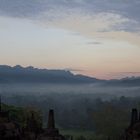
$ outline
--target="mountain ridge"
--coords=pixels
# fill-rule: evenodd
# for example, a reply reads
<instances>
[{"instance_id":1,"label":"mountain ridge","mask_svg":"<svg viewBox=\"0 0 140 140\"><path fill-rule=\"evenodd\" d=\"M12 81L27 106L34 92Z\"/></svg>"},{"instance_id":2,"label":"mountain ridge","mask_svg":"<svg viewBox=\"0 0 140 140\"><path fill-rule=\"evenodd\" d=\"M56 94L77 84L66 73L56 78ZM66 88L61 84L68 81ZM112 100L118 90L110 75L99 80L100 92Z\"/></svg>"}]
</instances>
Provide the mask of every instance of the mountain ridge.
<instances>
[{"instance_id":1,"label":"mountain ridge","mask_svg":"<svg viewBox=\"0 0 140 140\"><path fill-rule=\"evenodd\" d=\"M36 82L53 83L91 83L101 81L95 78L90 77L83 75L78 74L76 75L71 72L67 70L55 70L43 69L35 68L31 66L25 67L23 67L19 65L17 65L13 67L6 65L0 65L0 82L34 82L32 83Z\"/></svg>"},{"instance_id":2,"label":"mountain ridge","mask_svg":"<svg viewBox=\"0 0 140 140\"><path fill-rule=\"evenodd\" d=\"M52 83L69 84L94 83L99 83L103 85L101 86L140 86L140 77L127 77L120 79L103 80L92 77L87 76L79 74L74 74L69 70L51 69L43 69L32 67L34 66L23 67L19 65L13 66L4 65L0 65L0 83Z\"/></svg>"}]
</instances>

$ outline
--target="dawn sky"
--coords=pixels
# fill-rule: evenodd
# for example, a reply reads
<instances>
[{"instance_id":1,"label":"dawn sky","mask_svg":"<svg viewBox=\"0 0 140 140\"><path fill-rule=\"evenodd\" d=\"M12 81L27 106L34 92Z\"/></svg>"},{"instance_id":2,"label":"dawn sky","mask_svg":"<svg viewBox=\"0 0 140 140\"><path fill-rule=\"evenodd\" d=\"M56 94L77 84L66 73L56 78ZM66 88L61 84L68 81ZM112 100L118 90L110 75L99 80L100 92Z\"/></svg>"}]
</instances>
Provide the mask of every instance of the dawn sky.
<instances>
[{"instance_id":1,"label":"dawn sky","mask_svg":"<svg viewBox=\"0 0 140 140\"><path fill-rule=\"evenodd\" d=\"M4 64L13 66L19 64L25 67L31 65L39 68L56 69L68 69L75 73L79 73L103 79L104 78L108 79L125 77L126 76L140 76L140 4L140 0L0 0L0 65Z\"/></svg>"}]
</instances>

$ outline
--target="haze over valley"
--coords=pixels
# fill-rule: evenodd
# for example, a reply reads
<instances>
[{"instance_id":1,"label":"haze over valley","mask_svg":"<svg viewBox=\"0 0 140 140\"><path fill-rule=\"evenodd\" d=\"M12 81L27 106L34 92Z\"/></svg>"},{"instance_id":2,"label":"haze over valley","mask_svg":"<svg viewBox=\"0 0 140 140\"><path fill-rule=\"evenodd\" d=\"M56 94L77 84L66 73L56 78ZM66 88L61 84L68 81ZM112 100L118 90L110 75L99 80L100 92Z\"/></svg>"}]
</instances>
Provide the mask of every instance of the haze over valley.
<instances>
[{"instance_id":1,"label":"haze over valley","mask_svg":"<svg viewBox=\"0 0 140 140\"><path fill-rule=\"evenodd\" d=\"M51 140L87 140L140 140L140 46L140 0L0 0L0 140Z\"/></svg>"}]
</instances>

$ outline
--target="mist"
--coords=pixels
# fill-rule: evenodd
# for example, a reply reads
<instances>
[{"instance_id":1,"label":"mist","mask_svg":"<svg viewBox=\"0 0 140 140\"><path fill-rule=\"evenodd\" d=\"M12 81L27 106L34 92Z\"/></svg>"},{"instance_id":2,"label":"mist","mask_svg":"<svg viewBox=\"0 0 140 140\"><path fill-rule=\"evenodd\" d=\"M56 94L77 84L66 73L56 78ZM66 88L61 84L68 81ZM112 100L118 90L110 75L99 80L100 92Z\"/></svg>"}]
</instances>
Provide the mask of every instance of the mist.
<instances>
[{"instance_id":1,"label":"mist","mask_svg":"<svg viewBox=\"0 0 140 140\"><path fill-rule=\"evenodd\" d=\"M114 130L115 128L113 135L118 135L128 124L130 119L129 117L130 109L139 105L140 105L140 95L139 97L140 90L140 86L109 86L97 83L95 84L26 84L0 84L0 93L2 98L2 102L9 105L15 105L13 106L23 107L27 109L35 109L40 111L43 118L43 125L46 126L47 121L47 117L49 109L55 109L56 126L62 130L71 130L77 132L76 130L86 130L90 132L96 132L100 129L110 123L109 131L113 125ZM113 122L109 120L106 122L100 120L104 120L104 115L114 120L112 113L117 114L121 113ZM103 112L101 113L105 114L101 117L99 112ZM118 126L119 121L119 127L114 127L114 125ZM106 112L109 108L109 112L107 114ZM96 122L101 122L101 125L100 125ZM70 134L72 133L67 133Z\"/></svg>"},{"instance_id":2,"label":"mist","mask_svg":"<svg viewBox=\"0 0 140 140\"><path fill-rule=\"evenodd\" d=\"M67 93L67 96L72 95L70 94L77 95L84 95L85 97L92 96L96 98L99 97L103 99L110 99L110 98L123 96L130 97L140 96L140 87L138 86L130 86L132 87L126 86L107 86L100 84L97 83L93 84L41 84L43 83L37 84L23 83L21 84L0 84L0 94L4 96L23 95L27 96L31 95L36 96L45 96L57 94L57 95L64 94L64 97Z\"/></svg>"}]
</instances>

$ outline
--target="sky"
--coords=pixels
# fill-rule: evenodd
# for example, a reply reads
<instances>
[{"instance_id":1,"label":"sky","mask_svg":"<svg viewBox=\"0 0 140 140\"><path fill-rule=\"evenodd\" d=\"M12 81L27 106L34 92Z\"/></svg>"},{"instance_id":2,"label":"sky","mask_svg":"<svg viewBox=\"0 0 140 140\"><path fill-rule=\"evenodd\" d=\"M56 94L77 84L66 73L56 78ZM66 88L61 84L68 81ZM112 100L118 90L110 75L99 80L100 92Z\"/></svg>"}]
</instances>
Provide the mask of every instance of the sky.
<instances>
[{"instance_id":1,"label":"sky","mask_svg":"<svg viewBox=\"0 0 140 140\"><path fill-rule=\"evenodd\" d=\"M107 79L122 78L128 76L140 76L140 7L140 0L75 0L0 0L0 65L9 65L13 66L19 64L25 67L32 65L33 67L52 69L64 69L69 70L76 74L82 74L102 79Z\"/></svg>"}]
</instances>

